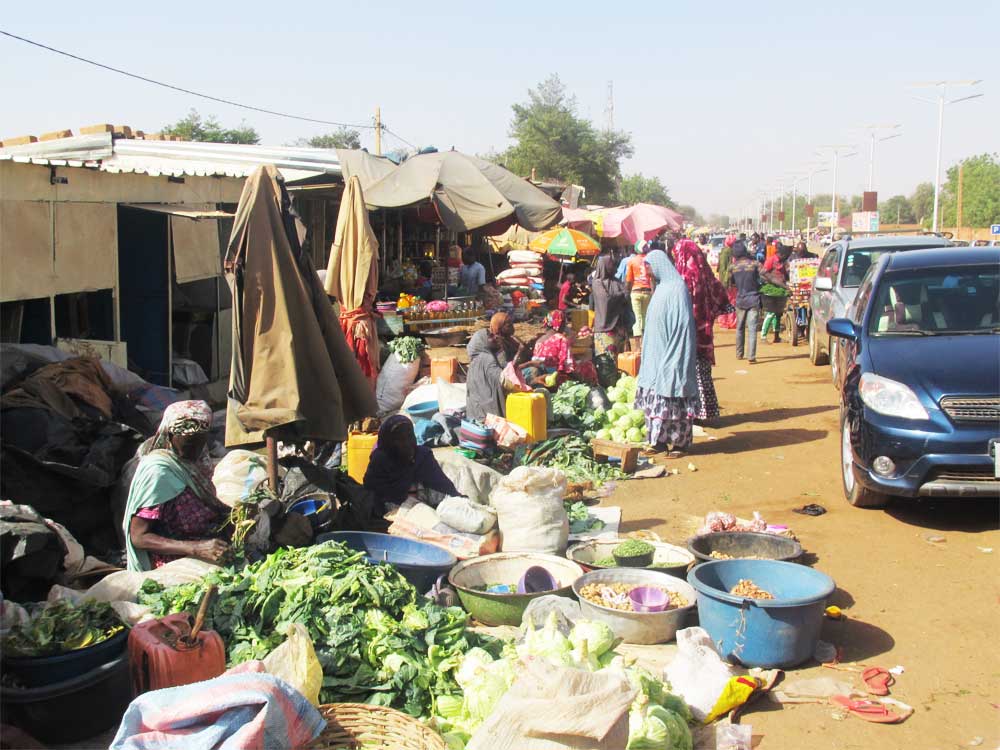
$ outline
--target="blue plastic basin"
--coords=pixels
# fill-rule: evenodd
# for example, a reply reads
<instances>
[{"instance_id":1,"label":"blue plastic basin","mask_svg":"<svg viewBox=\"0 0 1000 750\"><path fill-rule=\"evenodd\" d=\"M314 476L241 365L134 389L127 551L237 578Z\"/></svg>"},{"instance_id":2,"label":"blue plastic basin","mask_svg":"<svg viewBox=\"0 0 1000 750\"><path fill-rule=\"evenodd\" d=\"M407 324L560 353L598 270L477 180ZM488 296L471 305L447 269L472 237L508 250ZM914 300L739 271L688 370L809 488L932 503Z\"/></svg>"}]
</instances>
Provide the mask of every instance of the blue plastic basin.
<instances>
[{"instance_id":1,"label":"blue plastic basin","mask_svg":"<svg viewBox=\"0 0 1000 750\"><path fill-rule=\"evenodd\" d=\"M406 408L407 414L414 417L419 417L430 418L439 411L439 401L427 401L414 404Z\"/></svg>"},{"instance_id":2,"label":"blue plastic basin","mask_svg":"<svg viewBox=\"0 0 1000 750\"><path fill-rule=\"evenodd\" d=\"M314 533L320 533L330 526L332 519L332 509L330 503L325 499L319 499L307 498L295 502L289 507L288 512L301 514L308 519L313 529Z\"/></svg>"},{"instance_id":3,"label":"blue plastic basin","mask_svg":"<svg viewBox=\"0 0 1000 750\"><path fill-rule=\"evenodd\" d=\"M811 657L819 638L825 602L835 588L834 580L822 573L795 563L767 560L734 559L707 562L697 565L688 573L687 580L696 591L700 624L708 632L721 656L731 662L750 667L787 668L800 664ZM773 600L744 599L727 593L742 579L747 579L774 596Z\"/></svg>"},{"instance_id":4,"label":"blue plastic basin","mask_svg":"<svg viewBox=\"0 0 1000 750\"><path fill-rule=\"evenodd\" d=\"M332 541L343 543L352 549L365 553L367 561L374 563L386 562L392 565L421 593L426 593L431 587L439 576L446 573L458 563L457 558L447 551L432 544L374 532L343 531L322 534L317 537L317 543Z\"/></svg>"}]
</instances>

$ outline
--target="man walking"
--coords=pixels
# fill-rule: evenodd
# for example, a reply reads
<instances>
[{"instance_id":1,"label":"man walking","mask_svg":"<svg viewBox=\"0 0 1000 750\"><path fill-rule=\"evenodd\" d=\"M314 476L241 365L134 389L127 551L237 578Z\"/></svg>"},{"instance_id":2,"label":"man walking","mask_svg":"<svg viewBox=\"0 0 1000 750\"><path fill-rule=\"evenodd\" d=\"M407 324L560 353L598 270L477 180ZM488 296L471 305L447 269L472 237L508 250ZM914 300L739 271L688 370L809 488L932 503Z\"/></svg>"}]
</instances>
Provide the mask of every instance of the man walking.
<instances>
[{"instance_id":1,"label":"man walking","mask_svg":"<svg viewBox=\"0 0 1000 750\"><path fill-rule=\"evenodd\" d=\"M730 268L730 285L736 288L735 304L737 317L736 326L736 358L742 360L745 353L750 364L756 364L757 330L761 301L760 289L761 285L759 264L749 256L746 246L742 241L737 240L733 245L732 262Z\"/></svg>"}]
</instances>

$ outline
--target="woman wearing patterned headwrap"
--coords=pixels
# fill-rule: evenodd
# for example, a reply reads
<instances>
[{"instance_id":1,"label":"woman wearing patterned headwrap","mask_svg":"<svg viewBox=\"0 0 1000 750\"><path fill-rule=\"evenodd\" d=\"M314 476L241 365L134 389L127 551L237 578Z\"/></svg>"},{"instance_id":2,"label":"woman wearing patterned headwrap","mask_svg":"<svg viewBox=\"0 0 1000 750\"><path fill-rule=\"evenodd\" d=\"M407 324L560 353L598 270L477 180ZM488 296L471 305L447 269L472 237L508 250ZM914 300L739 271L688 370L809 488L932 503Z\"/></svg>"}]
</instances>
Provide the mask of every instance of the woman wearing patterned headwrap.
<instances>
[{"instance_id":1,"label":"woman wearing patterned headwrap","mask_svg":"<svg viewBox=\"0 0 1000 750\"><path fill-rule=\"evenodd\" d=\"M130 487L124 520L124 528L129 571L145 571L182 557L192 557L217 564L228 550L228 544L219 537L219 530L225 523L229 510L216 496L207 457L208 434L212 423L212 409L203 401L182 401L170 405L165 411L156 433L139 448L140 460Z\"/></svg>"}]
</instances>

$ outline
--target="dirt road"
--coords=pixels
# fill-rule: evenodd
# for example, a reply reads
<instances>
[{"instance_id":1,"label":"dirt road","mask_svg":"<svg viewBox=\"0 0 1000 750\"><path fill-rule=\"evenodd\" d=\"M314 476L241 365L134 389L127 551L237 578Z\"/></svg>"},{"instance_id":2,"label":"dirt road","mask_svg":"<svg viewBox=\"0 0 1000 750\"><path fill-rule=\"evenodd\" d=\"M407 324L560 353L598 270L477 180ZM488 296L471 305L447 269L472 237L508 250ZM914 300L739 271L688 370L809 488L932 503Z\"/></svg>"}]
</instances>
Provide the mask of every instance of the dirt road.
<instances>
[{"instance_id":1,"label":"dirt road","mask_svg":"<svg viewBox=\"0 0 1000 750\"><path fill-rule=\"evenodd\" d=\"M946 501L898 504L886 512L851 508L843 498L839 470L838 396L829 380L829 367L812 367L803 346L792 348L788 343L760 346L754 367L735 359L732 332L716 331L717 365L714 372L724 416L706 429L717 439L697 441L689 457L669 462L682 473L662 479L622 483L610 501L622 505L625 531L651 527L667 541L684 544L708 511L722 509L747 518L757 509L768 522L790 524L807 551L810 564L834 578L838 587L831 602L847 612L847 620L824 622L823 639L843 647L845 660L906 669L892 688L892 696L915 707L916 713L902 725L878 726L853 717L837 718L833 709L823 705L778 706L764 702L751 708L741 722L753 726L756 747L803 750L867 748L941 749L1000 746L1000 649L997 644L1000 543L998 503ZM855 676L809 664L786 674L786 679L829 676L861 682ZM827 514L813 518L790 512L806 503L817 503L829 509Z\"/></svg>"}]
</instances>

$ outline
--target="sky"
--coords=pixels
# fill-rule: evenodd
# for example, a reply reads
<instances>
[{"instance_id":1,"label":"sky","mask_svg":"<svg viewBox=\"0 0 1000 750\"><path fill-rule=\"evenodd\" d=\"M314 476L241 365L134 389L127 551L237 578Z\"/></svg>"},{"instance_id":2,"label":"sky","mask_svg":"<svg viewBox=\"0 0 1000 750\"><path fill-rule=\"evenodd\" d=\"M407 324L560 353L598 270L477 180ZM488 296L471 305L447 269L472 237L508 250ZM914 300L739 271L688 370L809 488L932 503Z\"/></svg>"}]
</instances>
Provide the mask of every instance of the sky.
<instances>
[{"instance_id":1,"label":"sky","mask_svg":"<svg viewBox=\"0 0 1000 750\"><path fill-rule=\"evenodd\" d=\"M1000 22L1000 0L839 2L826 8L815 2L588 2L378 2L187 2L92 5L56 0L43 4L9 3L0 17L0 29L97 61L204 93L281 112L346 123L370 124L377 105L388 128L411 144L482 154L507 147L512 103L527 100L527 91L554 72L576 98L579 114L605 125L609 81L614 82L614 128L630 132L636 152L622 171L659 177L676 202L693 205L700 211L739 214L759 195L819 160L815 149L826 144L859 144L859 154L839 161L838 193L857 193L866 188L868 171L867 124L899 124L902 136L880 144L875 159L875 187L883 199L934 179L937 107L913 96L936 97L936 90L908 90L909 83L939 80L985 79L973 89L956 89L950 98L981 92L983 97L945 107L942 171L965 156L1000 151L1000 69L994 41ZM0 36L0 72L5 88L0 105L0 138L108 122L154 132L194 108L231 126L245 120L259 131L265 144L282 145L332 128L243 110L139 82ZM832 171L814 177L814 192L831 192ZM373 148L373 130L363 130L362 145ZM406 145L387 133L384 149Z\"/></svg>"}]
</instances>

